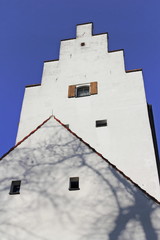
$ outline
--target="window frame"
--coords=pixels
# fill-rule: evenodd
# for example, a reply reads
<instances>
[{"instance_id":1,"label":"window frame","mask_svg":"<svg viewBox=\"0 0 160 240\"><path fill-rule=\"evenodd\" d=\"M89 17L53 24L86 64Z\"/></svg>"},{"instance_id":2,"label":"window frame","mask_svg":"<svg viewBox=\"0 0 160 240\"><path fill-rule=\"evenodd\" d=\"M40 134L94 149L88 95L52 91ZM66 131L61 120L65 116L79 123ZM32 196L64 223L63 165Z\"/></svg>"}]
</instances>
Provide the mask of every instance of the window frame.
<instances>
[{"instance_id":1,"label":"window frame","mask_svg":"<svg viewBox=\"0 0 160 240\"><path fill-rule=\"evenodd\" d=\"M98 94L98 82L94 81L96 82L82 83L84 84L69 85L68 88L68 98L74 98L78 97L76 95L77 90L76 89L81 86L89 86L89 90L90 94L85 96L89 96L93 95Z\"/></svg>"},{"instance_id":2,"label":"window frame","mask_svg":"<svg viewBox=\"0 0 160 240\"><path fill-rule=\"evenodd\" d=\"M75 89L75 96L76 98L90 96L91 95L90 92L90 84L86 84L84 85L77 85ZM81 97L78 93L78 90L81 89L86 89L84 88L88 89L88 94L82 95Z\"/></svg>"}]
</instances>

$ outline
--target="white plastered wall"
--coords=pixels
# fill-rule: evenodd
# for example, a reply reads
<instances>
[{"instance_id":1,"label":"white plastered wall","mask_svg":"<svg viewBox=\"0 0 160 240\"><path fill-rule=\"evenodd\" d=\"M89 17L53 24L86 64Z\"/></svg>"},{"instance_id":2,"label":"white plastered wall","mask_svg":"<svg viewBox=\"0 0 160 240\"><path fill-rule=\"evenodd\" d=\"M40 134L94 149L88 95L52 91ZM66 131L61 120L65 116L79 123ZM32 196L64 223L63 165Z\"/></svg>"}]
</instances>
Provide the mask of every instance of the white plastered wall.
<instances>
[{"instance_id":1,"label":"white plastered wall","mask_svg":"<svg viewBox=\"0 0 160 240\"><path fill-rule=\"evenodd\" d=\"M17 142L24 137L52 114L59 118L63 123L68 124L72 130L108 159L145 190L158 199L160 199L160 189L154 150L150 126L148 117L147 106L144 88L142 72L141 71L125 73L123 51L107 52L107 34L92 35L92 24L77 25L77 38L68 40L61 41L60 54L60 59L57 61L45 62L44 67L41 86L26 88L22 110L17 138ZM85 83L93 82L98 81L98 94L80 98L68 98L68 86ZM108 126L101 128L95 128L95 120L107 119ZM83 41L86 46L80 46Z\"/></svg>"},{"instance_id":2,"label":"white plastered wall","mask_svg":"<svg viewBox=\"0 0 160 240\"><path fill-rule=\"evenodd\" d=\"M0 166L0 210L1 214L0 221L0 237L4 240L10 240L14 239L19 240L83 240L116 240L146 240L150 239L155 240L160 240L160 230L159 226L160 218L160 205L138 188L76 137L58 123L52 118L31 135L17 147L2 159ZM21 180L20 194L14 195L9 195L10 185L13 180ZM70 177L79 177L79 184L80 190L72 191L68 190Z\"/></svg>"}]
</instances>

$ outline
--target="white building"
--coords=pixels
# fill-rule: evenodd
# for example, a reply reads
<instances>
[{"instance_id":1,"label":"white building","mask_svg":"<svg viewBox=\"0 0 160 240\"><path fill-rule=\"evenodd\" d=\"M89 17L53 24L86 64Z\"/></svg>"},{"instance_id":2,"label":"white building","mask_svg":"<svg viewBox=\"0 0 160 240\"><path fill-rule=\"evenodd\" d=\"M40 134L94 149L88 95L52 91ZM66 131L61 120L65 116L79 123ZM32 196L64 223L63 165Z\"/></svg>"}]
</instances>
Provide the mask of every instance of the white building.
<instances>
[{"instance_id":1,"label":"white building","mask_svg":"<svg viewBox=\"0 0 160 240\"><path fill-rule=\"evenodd\" d=\"M19 141L40 124L52 114L59 118L62 122L68 124L73 131L108 159L145 190L160 200L160 189L156 161L150 125L142 75L142 70L125 72L123 51L107 52L107 34L92 35L92 23L77 26L77 38L68 40L61 41L60 54L60 60L45 62L41 85L26 88L17 138L17 142ZM74 96L75 88L85 85L91 87L91 82L96 82L97 86L97 91L93 89L96 94L81 98ZM107 120L107 127L96 128L95 124L97 120ZM68 97L68 91L70 85L73 89L72 98Z\"/></svg>"},{"instance_id":2,"label":"white building","mask_svg":"<svg viewBox=\"0 0 160 240\"><path fill-rule=\"evenodd\" d=\"M148 111L141 70L125 71L123 51L107 52L107 34L92 35L92 23L77 25L77 39L62 40L60 51L60 59L51 61L45 62L41 85L27 86L25 93L17 139L17 146L12 149L1 159L0 170L1 193L0 204L0 234L3 240L15 239L22 240L28 239L61 240L65 239L72 240L87 240L91 239L100 240L160 240L160 193L158 169L158 157L155 140L151 110ZM69 129L64 126L63 124L69 124ZM60 123L53 115L60 119Z\"/></svg>"}]
</instances>

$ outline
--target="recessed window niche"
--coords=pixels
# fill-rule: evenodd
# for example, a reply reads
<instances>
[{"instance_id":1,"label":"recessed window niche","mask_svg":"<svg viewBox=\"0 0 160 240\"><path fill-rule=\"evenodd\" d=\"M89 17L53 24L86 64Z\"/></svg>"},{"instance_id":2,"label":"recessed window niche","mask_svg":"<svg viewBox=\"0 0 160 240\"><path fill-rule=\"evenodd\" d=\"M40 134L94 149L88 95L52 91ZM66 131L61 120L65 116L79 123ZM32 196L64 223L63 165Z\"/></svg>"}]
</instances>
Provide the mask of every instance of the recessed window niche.
<instances>
[{"instance_id":1,"label":"recessed window niche","mask_svg":"<svg viewBox=\"0 0 160 240\"><path fill-rule=\"evenodd\" d=\"M21 181L19 180L15 181L12 181L9 194L11 195L20 194L20 189Z\"/></svg>"},{"instance_id":2,"label":"recessed window niche","mask_svg":"<svg viewBox=\"0 0 160 240\"><path fill-rule=\"evenodd\" d=\"M80 190L79 185L79 177L71 177L69 180L69 190L71 191L76 190Z\"/></svg>"},{"instance_id":3,"label":"recessed window niche","mask_svg":"<svg viewBox=\"0 0 160 240\"><path fill-rule=\"evenodd\" d=\"M96 123L96 127L103 127L107 126L107 120L97 120Z\"/></svg>"}]
</instances>

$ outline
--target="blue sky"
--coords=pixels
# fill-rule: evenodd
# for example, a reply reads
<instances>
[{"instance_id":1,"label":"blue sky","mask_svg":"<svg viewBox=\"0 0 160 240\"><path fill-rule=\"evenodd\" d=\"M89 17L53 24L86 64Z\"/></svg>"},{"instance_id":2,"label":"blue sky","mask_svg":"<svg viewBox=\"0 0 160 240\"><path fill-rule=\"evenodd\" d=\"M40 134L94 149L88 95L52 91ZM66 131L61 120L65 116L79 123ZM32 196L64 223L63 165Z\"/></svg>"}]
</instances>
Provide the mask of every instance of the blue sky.
<instances>
[{"instance_id":1,"label":"blue sky","mask_svg":"<svg viewBox=\"0 0 160 240\"><path fill-rule=\"evenodd\" d=\"M75 34L76 24L88 22L93 22L94 26L94 33L109 32L109 50L124 49L125 53L125 62L126 70L142 68L143 72L147 100L153 107L156 131L159 148L160 149L160 74L160 13L159 15L160 4L160 0L79 0L15 0L0 0L0 80L1 84L0 105L0 156L14 146L18 126L25 85L36 84L41 82L42 71L43 67L43 61L53 59L59 58L59 48L61 39L74 38Z\"/></svg>"}]
</instances>

